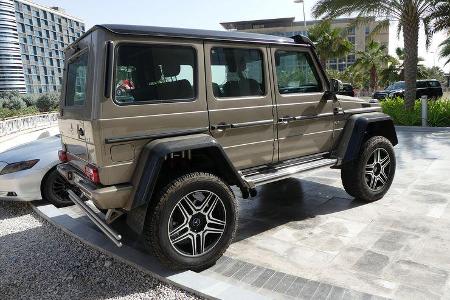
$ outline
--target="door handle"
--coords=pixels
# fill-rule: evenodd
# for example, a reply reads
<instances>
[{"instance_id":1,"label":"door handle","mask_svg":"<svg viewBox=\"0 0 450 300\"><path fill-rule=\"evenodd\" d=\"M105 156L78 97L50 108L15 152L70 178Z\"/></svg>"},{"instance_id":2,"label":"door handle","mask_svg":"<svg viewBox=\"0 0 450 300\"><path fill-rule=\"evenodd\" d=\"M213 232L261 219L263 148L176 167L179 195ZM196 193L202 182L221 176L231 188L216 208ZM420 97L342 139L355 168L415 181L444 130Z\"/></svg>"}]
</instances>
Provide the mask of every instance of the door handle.
<instances>
[{"instance_id":1,"label":"door handle","mask_svg":"<svg viewBox=\"0 0 450 300\"><path fill-rule=\"evenodd\" d=\"M227 129L231 129L233 127L232 124L224 123L226 122L222 122L220 123L212 126L212 130L214 130L220 132L221 132Z\"/></svg>"},{"instance_id":2,"label":"door handle","mask_svg":"<svg viewBox=\"0 0 450 300\"><path fill-rule=\"evenodd\" d=\"M285 125L292 121L294 121L297 119L294 117L289 116L285 116L280 118L279 117L278 122L281 124Z\"/></svg>"},{"instance_id":3,"label":"door handle","mask_svg":"<svg viewBox=\"0 0 450 300\"><path fill-rule=\"evenodd\" d=\"M335 115L339 115L344 114L344 110L340 107L335 107L333 110L333 111Z\"/></svg>"},{"instance_id":4,"label":"door handle","mask_svg":"<svg viewBox=\"0 0 450 300\"><path fill-rule=\"evenodd\" d=\"M83 128L78 128L78 134L81 138L82 137L85 135Z\"/></svg>"}]
</instances>

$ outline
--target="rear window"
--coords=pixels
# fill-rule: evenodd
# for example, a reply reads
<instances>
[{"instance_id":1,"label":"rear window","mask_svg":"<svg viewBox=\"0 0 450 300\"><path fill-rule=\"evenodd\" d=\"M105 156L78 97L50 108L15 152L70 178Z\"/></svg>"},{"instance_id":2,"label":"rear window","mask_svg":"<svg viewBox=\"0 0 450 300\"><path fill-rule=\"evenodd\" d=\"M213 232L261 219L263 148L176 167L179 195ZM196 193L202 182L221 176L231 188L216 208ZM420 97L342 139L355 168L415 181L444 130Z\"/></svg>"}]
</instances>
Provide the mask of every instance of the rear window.
<instances>
[{"instance_id":1,"label":"rear window","mask_svg":"<svg viewBox=\"0 0 450 300\"><path fill-rule=\"evenodd\" d=\"M429 81L429 86L434 88L439 87L441 87L441 85L439 81Z\"/></svg>"},{"instance_id":2,"label":"rear window","mask_svg":"<svg viewBox=\"0 0 450 300\"><path fill-rule=\"evenodd\" d=\"M84 105L86 98L86 85L87 79L88 57L88 52L84 51L83 53L70 60L67 67L67 78L66 89L65 106L80 106Z\"/></svg>"},{"instance_id":3,"label":"rear window","mask_svg":"<svg viewBox=\"0 0 450 300\"><path fill-rule=\"evenodd\" d=\"M193 100L195 96L196 76L196 52L194 48L186 46L178 46L125 44L118 47L114 83L115 94L114 99L119 104L161 103L159 102L186 101Z\"/></svg>"}]
</instances>

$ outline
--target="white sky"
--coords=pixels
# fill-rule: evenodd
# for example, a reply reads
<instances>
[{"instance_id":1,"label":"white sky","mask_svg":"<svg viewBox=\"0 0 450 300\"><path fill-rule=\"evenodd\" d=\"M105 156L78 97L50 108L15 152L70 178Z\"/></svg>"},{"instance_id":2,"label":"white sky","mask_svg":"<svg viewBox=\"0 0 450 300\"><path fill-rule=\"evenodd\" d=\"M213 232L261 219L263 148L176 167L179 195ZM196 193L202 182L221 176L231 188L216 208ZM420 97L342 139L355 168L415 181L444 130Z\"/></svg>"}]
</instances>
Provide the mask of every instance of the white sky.
<instances>
[{"instance_id":1,"label":"white sky","mask_svg":"<svg viewBox=\"0 0 450 300\"><path fill-rule=\"evenodd\" d=\"M95 24L108 23L138 24L145 25L180 27L221 30L220 22L287 17L295 17L299 20L303 20L301 4L294 4L292 0L192 0L188 1L178 0L70 0L33 0L37 3L48 6L59 6L65 9L68 14L84 19L88 28ZM427 66L437 65L450 72L450 65L443 66L444 60L440 60L438 56L438 45L445 39L445 35L441 33L435 36L429 51L425 50L425 41L422 33L419 43L419 55L424 58ZM402 39L397 37L396 23L391 27L390 48L390 54L394 53L396 47L404 45ZM310 21L312 8L317 0L306 0L306 18Z\"/></svg>"}]
</instances>

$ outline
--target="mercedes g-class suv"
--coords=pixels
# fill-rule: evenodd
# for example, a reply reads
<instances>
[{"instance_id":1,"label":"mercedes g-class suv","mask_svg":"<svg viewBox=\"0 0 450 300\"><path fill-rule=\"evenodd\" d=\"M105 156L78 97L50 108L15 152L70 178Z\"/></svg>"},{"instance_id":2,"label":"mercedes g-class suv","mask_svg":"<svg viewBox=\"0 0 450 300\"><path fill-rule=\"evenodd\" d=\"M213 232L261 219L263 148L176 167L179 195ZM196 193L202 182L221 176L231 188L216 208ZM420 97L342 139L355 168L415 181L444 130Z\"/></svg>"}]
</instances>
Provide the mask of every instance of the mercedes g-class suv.
<instances>
[{"instance_id":1,"label":"mercedes g-class suv","mask_svg":"<svg viewBox=\"0 0 450 300\"><path fill-rule=\"evenodd\" d=\"M383 198L393 180L396 164L393 146L397 144L397 136L391 118L382 113L379 106L356 98L337 95L340 88L338 82L328 79L318 59L313 45L307 38L299 36L288 38L245 33L118 25L97 25L65 50L66 62L59 124L62 137L61 165L57 168L70 185L82 191L82 197L68 189L69 196L116 245L121 246L121 235L112 223L120 216L162 262L175 269L201 269L211 265L224 253L235 235L238 215L237 194L243 198L256 196L257 186L289 177L297 173L327 166L340 169L345 190L354 197L368 202ZM84 200L90 200L103 214L98 213Z\"/></svg>"}]
</instances>

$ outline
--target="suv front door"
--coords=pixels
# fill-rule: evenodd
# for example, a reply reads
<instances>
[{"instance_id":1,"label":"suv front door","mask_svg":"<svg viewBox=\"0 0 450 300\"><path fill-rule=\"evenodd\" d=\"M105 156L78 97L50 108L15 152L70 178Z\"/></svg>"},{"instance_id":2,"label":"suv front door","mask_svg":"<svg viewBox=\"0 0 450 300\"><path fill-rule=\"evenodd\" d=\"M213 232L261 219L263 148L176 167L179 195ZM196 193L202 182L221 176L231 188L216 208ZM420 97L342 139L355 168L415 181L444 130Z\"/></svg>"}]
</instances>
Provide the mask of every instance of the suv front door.
<instances>
[{"instance_id":1,"label":"suv front door","mask_svg":"<svg viewBox=\"0 0 450 300\"><path fill-rule=\"evenodd\" d=\"M324 100L324 92L327 86L327 82L320 70L319 63L312 55L309 49L303 48L286 46L273 48L271 50L273 64L274 84L274 91L277 107L277 119L279 159L281 161L330 151L333 143L334 115L333 111L334 105L332 100Z\"/></svg>"},{"instance_id":2,"label":"suv front door","mask_svg":"<svg viewBox=\"0 0 450 300\"><path fill-rule=\"evenodd\" d=\"M212 136L218 140L237 169L242 169L272 163L274 159L274 142L275 134L274 105L271 94L272 89L269 78L268 49L264 46L226 43L212 43L205 43L207 94L207 99L211 132Z\"/></svg>"}]
</instances>

